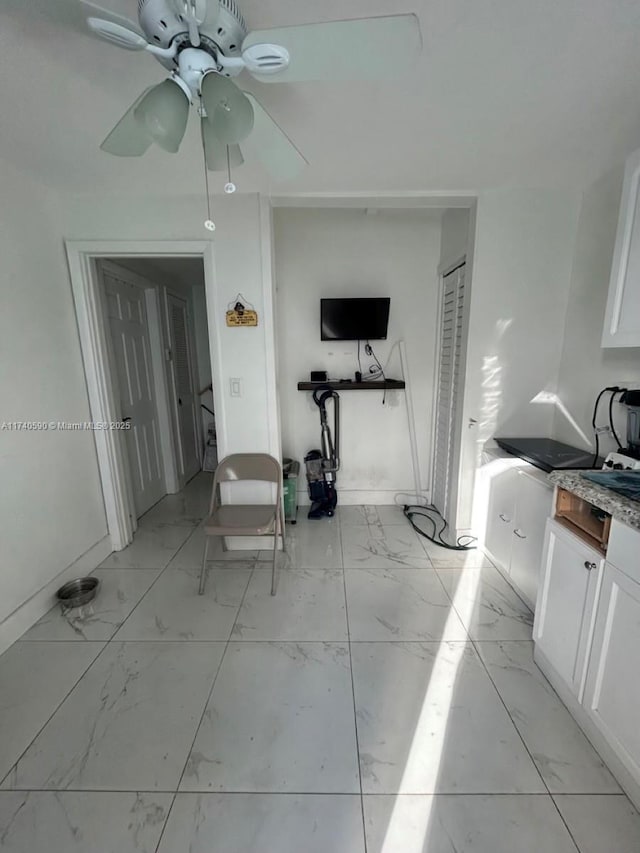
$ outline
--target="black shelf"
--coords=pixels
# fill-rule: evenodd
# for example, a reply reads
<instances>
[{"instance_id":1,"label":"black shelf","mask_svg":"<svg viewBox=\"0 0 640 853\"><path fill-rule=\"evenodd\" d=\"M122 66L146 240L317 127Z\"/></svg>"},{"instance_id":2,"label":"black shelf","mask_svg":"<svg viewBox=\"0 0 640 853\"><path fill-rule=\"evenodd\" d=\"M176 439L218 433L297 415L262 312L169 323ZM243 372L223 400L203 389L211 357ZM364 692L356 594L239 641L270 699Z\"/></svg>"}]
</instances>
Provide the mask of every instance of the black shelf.
<instances>
[{"instance_id":1,"label":"black shelf","mask_svg":"<svg viewBox=\"0 0 640 853\"><path fill-rule=\"evenodd\" d=\"M378 380L363 382L343 382L337 381L317 382L303 381L298 383L297 387L299 391L313 391L320 387L323 387L338 391L357 390L404 390L407 384L403 381L389 379L391 380Z\"/></svg>"}]
</instances>

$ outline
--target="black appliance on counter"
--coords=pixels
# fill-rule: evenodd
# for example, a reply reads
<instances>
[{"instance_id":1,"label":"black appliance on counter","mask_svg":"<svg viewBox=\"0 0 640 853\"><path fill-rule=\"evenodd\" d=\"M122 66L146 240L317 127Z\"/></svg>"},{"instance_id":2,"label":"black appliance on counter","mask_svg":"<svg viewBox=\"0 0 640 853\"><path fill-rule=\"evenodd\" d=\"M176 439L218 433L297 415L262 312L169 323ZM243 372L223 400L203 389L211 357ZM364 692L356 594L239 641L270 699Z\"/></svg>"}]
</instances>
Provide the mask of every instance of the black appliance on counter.
<instances>
[{"instance_id":1,"label":"black appliance on counter","mask_svg":"<svg viewBox=\"0 0 640 853\"><path fill-rule=\"evenodd\" d=\"M495 438L496 444L507 452L524 460L544 471L549 472L559 469L588 469L601 468L603 463L601 459L595 461L593 452L586 451L549 438Z\"/></svg>"}]
</instances>

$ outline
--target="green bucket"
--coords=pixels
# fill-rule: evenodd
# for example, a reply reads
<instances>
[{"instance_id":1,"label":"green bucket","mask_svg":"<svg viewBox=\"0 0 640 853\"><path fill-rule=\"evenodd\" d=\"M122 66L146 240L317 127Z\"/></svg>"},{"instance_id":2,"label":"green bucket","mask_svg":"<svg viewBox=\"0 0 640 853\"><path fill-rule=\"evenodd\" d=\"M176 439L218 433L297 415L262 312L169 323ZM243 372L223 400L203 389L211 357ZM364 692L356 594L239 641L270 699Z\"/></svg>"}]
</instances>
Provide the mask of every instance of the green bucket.
<instances>
[{"instance_id":1,"label":"green bucket","mask_svg":"<svg viewBox=\"0 0 640 853\"><path fill-rule=\"evenodd\" d=\"M299 461L284 459L283 472L284 476L283 483L283 496L285 520L293 524L297 521L297 489L300 466Z\"/></svg>"}]
</instances>

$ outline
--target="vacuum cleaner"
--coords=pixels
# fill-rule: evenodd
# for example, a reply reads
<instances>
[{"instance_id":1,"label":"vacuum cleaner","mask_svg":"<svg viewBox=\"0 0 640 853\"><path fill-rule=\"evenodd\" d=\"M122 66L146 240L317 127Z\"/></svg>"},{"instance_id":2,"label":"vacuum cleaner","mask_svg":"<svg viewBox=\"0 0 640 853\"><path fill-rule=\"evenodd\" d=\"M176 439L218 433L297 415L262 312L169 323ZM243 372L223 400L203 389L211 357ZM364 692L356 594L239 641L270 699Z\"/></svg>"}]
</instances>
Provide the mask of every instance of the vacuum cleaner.
<instances>
[{"instance_id":1,"label":"vacuum cleaner","mask_svg":"<svg viewBox=\"0 0 640 853\"><path fill-rule=\"evenodd\" d=\"M327 386L321 386L313 391L313 399L319 409L321 426L321 449L312 450L304 457L311 507L308 514L308 519L319 519L325 516L330 517L334 515L337 503L336 476L340 466L339 455L339 426L340 414L338 393ZM333 402L333 432L335 436L335 442L328 422L327 403L331 398Z\"/></svg>"}]
</instances>

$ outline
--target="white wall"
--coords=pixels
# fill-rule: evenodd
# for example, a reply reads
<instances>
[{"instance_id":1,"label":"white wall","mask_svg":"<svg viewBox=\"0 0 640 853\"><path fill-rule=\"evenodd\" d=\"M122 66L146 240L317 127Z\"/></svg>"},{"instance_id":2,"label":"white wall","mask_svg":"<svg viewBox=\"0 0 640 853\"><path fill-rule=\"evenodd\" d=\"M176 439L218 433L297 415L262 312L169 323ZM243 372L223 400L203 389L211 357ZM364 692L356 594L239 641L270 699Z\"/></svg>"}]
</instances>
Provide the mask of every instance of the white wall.
<instances>
[{"instance_id":1,"label":"white wall","mask_svg":"<svg viewBox=\"0 0 640 853\"><path fill-rule=\"evenodd\" d=\"M554 405L544 401L557 390L578 212L579 196L571 192L526 190L481 193L477 206L470 323L463 412L462 483L458 513L458 529L469 528L471 524L474 472L479 467L483 446L494 437L551 436L554 424ZM477 427L467 428L470 417L478 421Z\"/></svg>"},{"instance_id":2,"label":"white wall","mask_svg":"<svg viewBox=\"0 0 640 853\"><path fill-rule=\"evenodd\" d=\"M311 369L327 370L332 378L353 378L357 368L357 342L321 342L320 337L320 298L325 297L391 296L391 305L388 341L373 342L376 353L384 365L395 341L405 338L412 381L410 390L416 414L422 487L428 486L438 289L437 268L439 260L441 211L381 211L376 215L367 215L361 210L277 209L274 214L278 341L283 453L302 462L307 451L320 445L319 413L308 392L297 392L297 381L308 380ZM404 392L388 392L384 407L382 391L343 391L340 396L342 411L342 467L337 480L342 503L392 503L395 492L414 492ZM386 373L390 378L401 378L397 348ZM303 475L299 484L304 501L306 482ZM363 371L371 361L362 353Z\"/></svg>"},{"instance_id":3,"label":"white wall","mask_svg":"<svg viewBox=\"0 0 640 853\"><path fill-rule=\"evenodd\" d=\"M192 240L213 240L215 248L215 284L207 294L210 334L212 313L216 312L220 334L211 340L213 364L220 363L220 380L216 395L217 416L224 442L221 453L257 450L279 455L280 440L277 426L275 385L265 359L273 348L273 327L271 323L271 283L264 257L268 250L263 233L266 214L258 195L239 195L217 199L215 215L217 230L213 236L202 226L205 218L203 199L188 196L168 198L163 202L144 196L128 200L124 217L120 198L113 197L74 196L61 199L57 213L65 238L80 240L128 240L134 252L137 241ZM225 327L224 312L240 291L257 307L261 320L257 329L234 329ZM242 380L243 393L241 398L231 398L229 379L238 377Z\"/></svg>"},{"instance_id":4,"label":"white wall","mask_svg":"<svg viewBox=\"0 0 640 853\"><path fill-rule=\"evenodd\" d=\"M585 191L582 198L575 248L558 388L558 402L555 409L554 434L559 439L578 446L593 447L592 412L596 396L603 387L628 384L640 385L640 348L601 349L601 339L622 186L624 168L622 164L603 176ZM615 405L616 427L624 444L626 426L626 408ZM603 397L599 411L598 426L608 424L608 394ZM601 435L601 453L616 449L613 437Z\"/></svg>"},{"instance_id":5,"label":"white wall","mask_svg":"<svg viewBox=\"0 0 640 853\"><path fill-rule=\"evenodd\" d=\"M45 191L5 165L0 165L0 189L3 201L0 217L0 269L2 273L2 304L0 338L2 350L2 420L88 421L90 417L83 368L63 240L129 240L133 251L140 240L205 240L211 237L203 227L202 198L129 199L125 207L117 196L73 196ZM104 541L108 552L107 529L93 436L90 432L1 433L0 437L2 480L0 487L0 578L3 594L0 604L0 644L16 637L14 629L6 630L1 621L35 595L39 603L28 611L31 623L51 604L46 585L91 548ZM273 305L268 263L262 267L271 247L264 240L267 215L257 195L220 199L215 238L215 280L207 296L210 308L222 321L221 332L211 346L220 365L219 421L225 440L222 452L257 450L281 455L273 361ZM234 330L224 327L224 310L240 289L257 307L262 321L257 329ZM243 397L229 397L229 377L242 379ZM90 561L82 564L83 572L96 567Z\"/></svg>"},{"instance_id":6,"label":"white wall","mask_svg":"<svg viewBox=\"0 0 640 853\"><path fill-rule=\"evenodd\" d=\"M82 361L60 228L47 191L5 165L0 163L0 261L2 300L0 315L0 421L82 422L90 420ZM3 466L0 481L0 623L107 535L93 435L90 431L0 431L0 458Z\"/></svg>"},{"instance_id":7,"label":"white wall","mask_svg":"<svg viewBox=\"0 0 640 853\"><path fill-rule=\"evenodd\" d=\"M464 255L468 253L470 234L470 209L462 208L456 209L452 208L444 211L442 219L440 258L440 265L445 266L455 263Z\"/></svg>"}]
</instances>

